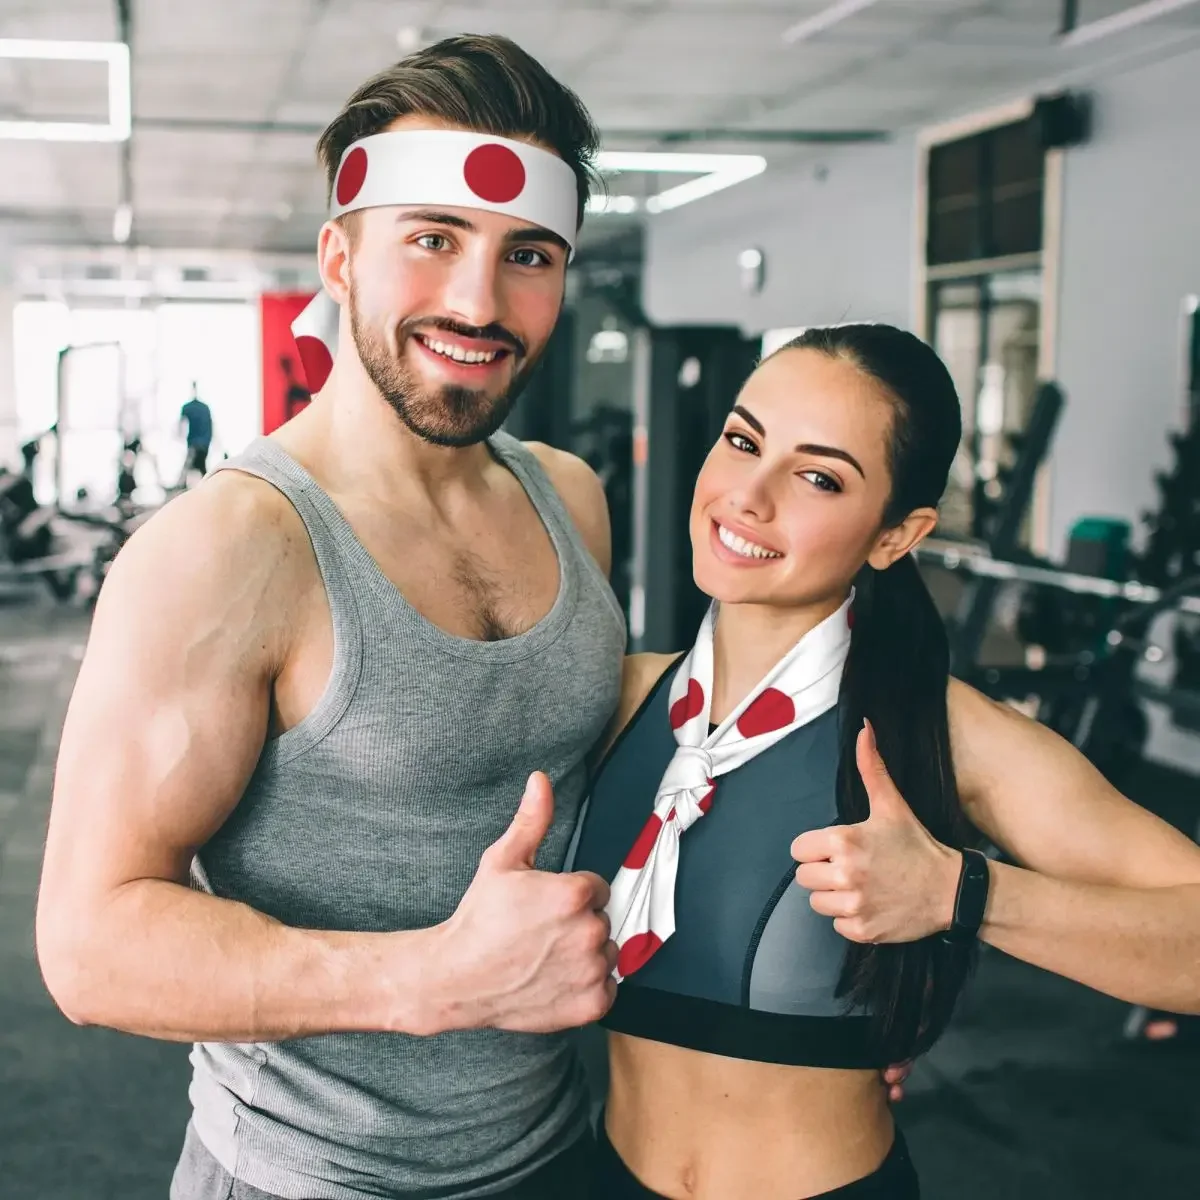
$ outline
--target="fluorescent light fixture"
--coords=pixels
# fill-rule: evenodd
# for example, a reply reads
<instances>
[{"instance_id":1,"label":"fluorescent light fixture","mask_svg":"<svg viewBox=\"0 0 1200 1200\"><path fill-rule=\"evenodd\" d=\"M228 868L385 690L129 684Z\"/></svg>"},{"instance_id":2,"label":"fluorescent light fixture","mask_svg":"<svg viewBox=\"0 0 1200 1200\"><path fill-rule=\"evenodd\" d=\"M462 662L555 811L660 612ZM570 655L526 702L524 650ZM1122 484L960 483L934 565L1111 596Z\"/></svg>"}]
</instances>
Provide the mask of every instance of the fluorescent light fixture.
<instances>
[{"instance_id":1,"label":"fluorescent light fixture","mask_svg":"<svg viewBox=\"0 0 1200 1200\"><path fill-rule=\"evenodd\" d=\"M1066 49L1091 43L1104 37L1121 32L1195 4L1198 0L1146 0L1146 2L1078 27L1061 38L1059 44Z\"/></svg>"},{"instance_id":2,"label":"fluorescent light fixture","mask_svg":"<svg viewBox=\"0 0 1200 1200\"><path fill-rule=\"evenodd\" d=\"M29 140L118 142L128 140L131 132L131 88L129 47L123 42L54 41L29 39L0 39L0 58L38 60L102 62L108 64L108 119L106 123L23 120L0 121L0 138Z\"/></svg>"},{"instance_id":3,"label":"fluorescent light fixture","mask_svg":"<svg viewBox=\"0 0 1200 1200\"><path fill-rule=\"evenodd\" d=\"M645 210L652 213L670 210L737 184L762 173L766 169L767 159L757 155L654 152L646 151L602 151L597 157L597 168L603 172L633 172L690 174L700 176L646 199ZM595 211L634 211L611 205ZM633 197L615 197L609 199L626 203Z\"/></svg>"},{"instance_id":4,"label":"fluorescent light fixture","mask_svg":"<svg viewBox=\"0 0 1200 1200\"><path fill-rule=\"evenodd\" d=\"M876 4L878 0L838 0L828 8L791 26L783 32L782 39L788 43L796 43L812 37L864 10Z\"/></svg>"},{"instance_id":5,"label":"fluorescent light fixture","mask_svg":"<svg viewBox=\"0 0 1200 1200\"><path fill-rule=\"evenodd\" d=\"M586 207L586 212L590 214L631 214L638 210L640 203L636 196L620 194L622 195L596 195L589 197Z\"/></svg>"}]
</instances>

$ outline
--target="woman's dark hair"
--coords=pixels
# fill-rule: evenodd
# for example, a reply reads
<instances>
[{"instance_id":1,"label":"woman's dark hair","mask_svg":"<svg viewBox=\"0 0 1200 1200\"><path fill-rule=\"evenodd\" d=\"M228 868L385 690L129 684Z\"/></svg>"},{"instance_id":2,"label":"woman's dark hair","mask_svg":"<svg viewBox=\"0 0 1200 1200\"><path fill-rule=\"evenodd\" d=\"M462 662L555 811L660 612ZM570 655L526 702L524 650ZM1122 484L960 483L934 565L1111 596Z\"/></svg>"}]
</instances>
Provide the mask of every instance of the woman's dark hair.
<instances>
[{"instance_id":1,"label":"woman's dark hair","mask_svg":"<svg viewBox=\"0 0 1200 1200\"><path fill-rule=\"evenodd\" d=\"M917 818L939 842L960 849L971 837L959 800L950 748L947 707L949 647L946 629L910 554L881 572L865 565L856 581L851 642L839 700L841 736L838 782L838 815L845 824L867 820L869 801L856 763L856 739L866 717L872 722L887 770ZM960 404L953 381L937 353L914 335L885 324L851 324L809 329L779 349L809 349L848 361L883 387L894 407L887 449L892 485L881 528L893 528L915 509L938 506L961 438ZM875 1037L883 1062L900 1062L928 1049L946 1027L974 959L973 950L950 945L935 935L914 943L849 946L839 990L852 1006L866 1006L873 1014Z\"/></svg>"},{"instance_id":2,"label":"woman's dark hair","mask_svg":"<svg viewBox=\"0 0 1200 1200\"><path fill-rule=\"evenodd\" d=\"M592 163L600 142L598 130L576 94L553 78L540 63L509 39L501 36L464 35L448 38L408 56L374 76L358 88L319 138L317 153L326 174L329 195L345 148L362 138L382 131L399 117L415 114L434 117L495 137L532 137L558 154L575 173L578 193L578 224L582 224L585 205L596 177Z\"/></svg>"}]
</instances>

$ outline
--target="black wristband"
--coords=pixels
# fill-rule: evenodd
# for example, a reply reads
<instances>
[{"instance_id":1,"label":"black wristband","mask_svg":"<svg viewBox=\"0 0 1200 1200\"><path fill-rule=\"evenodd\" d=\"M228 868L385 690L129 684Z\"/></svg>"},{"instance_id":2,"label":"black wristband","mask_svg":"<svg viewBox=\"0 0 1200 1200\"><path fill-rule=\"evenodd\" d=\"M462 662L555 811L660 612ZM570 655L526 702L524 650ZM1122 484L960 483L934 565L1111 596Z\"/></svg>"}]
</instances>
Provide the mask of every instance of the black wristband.
<instances>
[{"instance_id":1,"label":"black wristband","mask_svg":"<svg viewBox=\"0 0 1200 1200\"><path fill-rule=\"evenodd\" d=\"M989 892L990 874L987 859L979 850L962 849L962 861L951 927L941 935L945 941L958 944L969 943L975 939L983 921Z\"/></svg>"}]
</instances>

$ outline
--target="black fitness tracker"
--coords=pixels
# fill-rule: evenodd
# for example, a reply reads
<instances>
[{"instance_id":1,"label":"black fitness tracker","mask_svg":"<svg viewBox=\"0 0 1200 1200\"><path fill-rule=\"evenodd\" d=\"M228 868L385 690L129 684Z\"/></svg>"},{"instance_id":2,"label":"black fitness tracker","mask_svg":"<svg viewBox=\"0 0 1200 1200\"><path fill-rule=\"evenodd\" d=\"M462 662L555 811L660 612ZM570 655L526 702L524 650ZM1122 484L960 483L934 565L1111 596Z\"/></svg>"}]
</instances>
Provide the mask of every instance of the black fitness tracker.
<instances>
[{"instance_id":1,"label":"black fitness tracker","mask_svg":"<svg viewBox=\"0 0 1200 1200\"><path fill-rule=\"evenodd\" d=\"M982 924L986 907L990 882L990 873L986 856L977 850L962 849L962 861L951 926L942 934L943 940L956 944L967 944L975 939Z\"/></svg>"}]
</instances>

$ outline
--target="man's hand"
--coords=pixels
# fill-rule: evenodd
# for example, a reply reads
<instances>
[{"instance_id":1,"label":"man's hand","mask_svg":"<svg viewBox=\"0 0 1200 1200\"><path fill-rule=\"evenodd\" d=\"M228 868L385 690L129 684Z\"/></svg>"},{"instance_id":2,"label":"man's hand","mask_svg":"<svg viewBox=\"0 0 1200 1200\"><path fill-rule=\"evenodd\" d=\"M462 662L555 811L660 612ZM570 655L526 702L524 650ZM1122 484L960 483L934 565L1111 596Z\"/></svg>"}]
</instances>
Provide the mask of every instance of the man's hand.
<instances>
[{"instance_id":1,"label":"man's hand","mask_svg":"<svg viewBox=\"0 0 1200 1200\"><path fill-rule=\"evenodd\" d=\"M950 927L962 855L936 841L919 822L891 780L877 748L870 724L866 722L857 740L857 761L868 795L871 816L862 823L806 832L793 840L791 854L797 861L796 882L811 892L810 903L815 912L834 918L834 928L846 939L862 943L893 943L914 941Z\"/></svg>"},{"instance_id":2,"label":"man's hand","mask_svg":"<svg viewBox=\"0 0 1200 1200\"><path fill-rule=\"evenodd\" d=\"M441 928L443 952L439 957L445 985L437 1026L448 1029L491 1027L524 1032L546 1032L579 1026L598 1020L611 1006L617 987L611 976L618 955L604 908L609 898L608 884L588 871L565 874L538 871L534 866L536 853L551 824L554 800L550 780L537 771L529 779L524 796L508 830L482 855L477 873L453 916Z\"/></svg>"}]
</instances>

